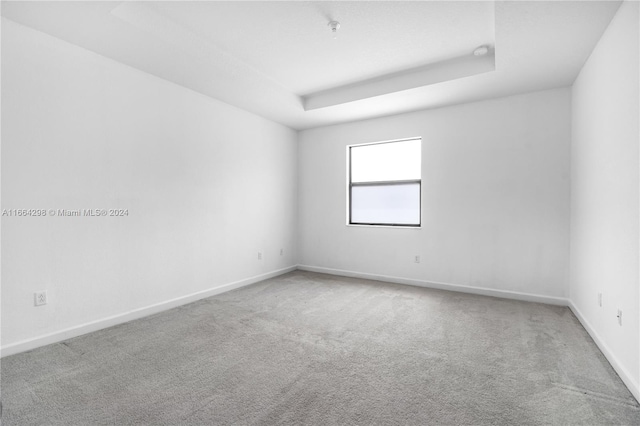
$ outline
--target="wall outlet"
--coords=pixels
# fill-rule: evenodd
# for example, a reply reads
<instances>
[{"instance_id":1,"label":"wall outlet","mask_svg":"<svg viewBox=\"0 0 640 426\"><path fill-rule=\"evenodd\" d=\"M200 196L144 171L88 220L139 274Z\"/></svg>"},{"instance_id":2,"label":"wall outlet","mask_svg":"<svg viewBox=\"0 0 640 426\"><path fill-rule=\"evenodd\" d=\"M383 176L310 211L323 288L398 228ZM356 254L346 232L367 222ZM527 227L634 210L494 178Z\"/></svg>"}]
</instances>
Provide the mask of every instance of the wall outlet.
<instances>
[{"instance_id":1,"label":"wall outlet","mask_svg":"<svg viewBox=\"0 0 640 426\"><path fill-rule=\"evenodd\" d=\"M284 254L284 249L281 248L280 251L280 256L283 256Z\"/></svg>"},{"instance_id":2,"label":"wall outlet","mask_svg":"<svg viewBox=\"0 0 640 426\"><path fill-rule=\"evenodd\" d=\"M602 307L602 293L598 293L598 306L601 307Z\"/></svg>"},{"instance_id":3,"label":"wall outlet","mask_svg":"<svg viewBox=\"0 0 640 426\"><path fill-rule=\"evenodd\" d=\"M622 325L622 310L620 309L617 310L617 315L618 323L621 327Z\"/></svg>"},{"instance_id":4,"label":"wall outlet","mask_svg":"<svg viewBox=\"0 0 640 426\"><path fill-rule=\"evenodd\" d=\"M43 292L38 292L34 293L34 306L39 306L48 304L47 303L47 295L46 291L41 291Z\"/></svg>"},{"instance_id":5,"label":"wall outlet","mask_svg":"<svg viewBox=\"0 0 640 426\"><path fill-rule=\"evenodd\" d=\"M416 263L420 263L421 260L419 255L416 255L414 258L414 262Z\"/></svg>"},{"instance_id":6,"label":"wall outlet","mask_svg":"<svg viewBox=\"0 0 640 426\"><path fill-rule=\"evenodd\" d=\"M263 258L263 253L259 251L257 254L257 256L258 260L262 260Z\"/></svg>"}]
</instances>

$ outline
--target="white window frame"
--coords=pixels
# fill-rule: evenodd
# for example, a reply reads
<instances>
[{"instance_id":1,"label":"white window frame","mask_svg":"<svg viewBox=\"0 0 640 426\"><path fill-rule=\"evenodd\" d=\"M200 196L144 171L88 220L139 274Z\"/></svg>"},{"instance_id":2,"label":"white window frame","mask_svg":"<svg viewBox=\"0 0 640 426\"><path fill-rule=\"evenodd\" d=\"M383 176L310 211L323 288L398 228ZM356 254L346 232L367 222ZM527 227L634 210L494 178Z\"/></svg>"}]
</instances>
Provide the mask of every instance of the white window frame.
<instances>
[{"instance_id":1,"label":"white window frame","mask_svg":"<svg viewBox=\"0 0 640 426\"><path fill-rule=\"evenodd\" d=\"M369 227L382 228L405 229L421 229L422 225L422 170L420 179L416 179L399 181L383 181L359 182L354 184L352 181L351 168L351 148L370 145L374 145L409 141L416 140L420 140L421 144L421 154L422 152L422 137L418 136L414 137L365 143L346 145L346 168L347 172L346 183L346 225L354 227ZM351 189L353 186L380 185L406 184L407 183L418 183L420 196L419 207L420 211L419 215L420 219L419 224L387 224L365 223L352 223L351 218Z\"/></svg>"}]
</instances>

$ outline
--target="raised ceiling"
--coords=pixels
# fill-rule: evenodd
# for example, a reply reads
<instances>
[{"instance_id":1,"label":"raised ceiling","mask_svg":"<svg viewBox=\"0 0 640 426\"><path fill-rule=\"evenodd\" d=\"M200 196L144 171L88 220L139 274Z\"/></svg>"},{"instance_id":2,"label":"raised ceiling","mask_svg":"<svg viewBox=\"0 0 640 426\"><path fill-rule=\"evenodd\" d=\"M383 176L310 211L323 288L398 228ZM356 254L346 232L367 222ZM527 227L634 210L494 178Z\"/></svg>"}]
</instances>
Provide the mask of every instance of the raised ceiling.
<instances>
[{"instance_id":1,"label":"raised ceiling","mask_svg":"<svg viewBox=\"0 0 640 426\"><path fill-rule=\"evenodd\" d=\"M619 6L620 1L522 1L504 2L472 1L317 2L295 1L255 2L178 1L174 2L2 2L2 16L165 79L296 129L302 129L342 122L570 85ZM473 57L472 50L481 45L491 46L490 53L484 57ZM326 24L332 20L340 21L341 25L335 40Z\"/></svg>"},{"instance_id":2,"label":"raised ceiling","mask_svg":"<svg viewBox=\"0 0 640 426\"><path fill-rule=\"evenodd\" d=\"M210 41L218 48L240 59L295 94L303 95L468 54L479 44L494 44L493 4L486 2L465 3L419 2L394 3L384 2L225 2L183 3L169 2L143 6L154 8L164 16ZM331 35L327 22L336 20L342 23L335 40ZM132 4L123 4L120 8L129 8Z\"/></svg>"}]
</instances>

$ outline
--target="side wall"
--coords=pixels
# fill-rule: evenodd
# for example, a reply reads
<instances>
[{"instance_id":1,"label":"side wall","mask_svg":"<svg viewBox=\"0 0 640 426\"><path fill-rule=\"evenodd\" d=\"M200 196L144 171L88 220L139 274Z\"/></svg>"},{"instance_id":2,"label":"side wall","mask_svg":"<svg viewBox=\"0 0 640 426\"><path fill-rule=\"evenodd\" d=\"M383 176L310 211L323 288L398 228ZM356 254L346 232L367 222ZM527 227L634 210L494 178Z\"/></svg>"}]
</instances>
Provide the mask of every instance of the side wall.
<instances>
[{"instance_id":1,"label":"side wall","mask_svg":"<svg viewBox=\"0 0 640 426\"><path fill-rule=\"evenodd\" d=\"M571 176L571 269L570 296L572 307L618 372L638 399L639 367L639 242L639 90L639 61L638 2L625 2L621 6L574 83L572 94L573 130ZM618 325L617 310L623 310L622 325ZM598 303L598 293L602 293L602 308Z\"/></svg>"},{"instance_id":2,"label":"side wall","mask_svg":"<svg viewBox=\"0 0 640 426\"><path fill-rule=\"evenodd\" d=\"M5 355L140 316L260 279L296 266L296 132L284 127L7 20L2 21L2 209L128 209L128 216L120 217L2 217L2 348ZM33 307L36 291L47 291L49 300L46 306ZM257 251L263 251L263 261L258 260Z\"/></svg>"},{"instance_id":3,"label":"side wall","mask_svg":"<svg viewBox=\"0 0 640 426\"><path fill-rule=\"evenodd\" d=\"M300 132L298 157L299 177L299 258L303 269L371 277L406 283L565 304L568 285L570 190L569 175L571 126L570 89L564 88L315 129ZM423 191L422 229L402 229L347 226L346 145L388 140L415 136L423 137L422 165ZM413 262L416 255L421 257L421 263Z\"/></svg>"}]
</instances>

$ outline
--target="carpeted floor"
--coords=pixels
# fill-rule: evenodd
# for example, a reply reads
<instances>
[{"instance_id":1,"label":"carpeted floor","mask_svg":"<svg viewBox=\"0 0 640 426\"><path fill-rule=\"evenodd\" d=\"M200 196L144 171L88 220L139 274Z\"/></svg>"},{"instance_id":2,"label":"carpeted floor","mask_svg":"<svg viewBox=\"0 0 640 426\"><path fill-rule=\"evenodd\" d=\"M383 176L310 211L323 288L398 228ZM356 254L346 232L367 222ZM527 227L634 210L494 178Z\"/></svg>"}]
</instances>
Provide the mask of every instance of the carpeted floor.
<instances>
[{"instance_id":1,"label":"carpeted floor","mask_svg":"<svg viewBox=\"0 0 640 426\"><path fill-rule=\"evenodd\" d=\"M568 308L521 302L298 271L149 317L1 360L3 425L223 425L227 424L400 425L425 425L640 424L640 407Z\"/></svg>"}]
</instances>

